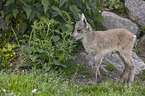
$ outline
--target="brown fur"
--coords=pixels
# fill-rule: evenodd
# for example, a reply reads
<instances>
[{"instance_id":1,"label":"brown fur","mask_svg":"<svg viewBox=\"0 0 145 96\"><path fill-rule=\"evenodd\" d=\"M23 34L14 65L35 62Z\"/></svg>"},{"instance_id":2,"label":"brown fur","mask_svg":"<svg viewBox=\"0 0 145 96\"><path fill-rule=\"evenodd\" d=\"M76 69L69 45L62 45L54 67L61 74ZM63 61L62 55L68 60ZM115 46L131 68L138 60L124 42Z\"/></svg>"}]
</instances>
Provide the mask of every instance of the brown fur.
<instances>
[{"instance_id":1,"label":"brown fur","mask_svg":"<svg viewBox=\"0 0 145 96\"><path fill-rule=\"evenodd\" d=\"M125 68L123 73L120 79L121 82L124 82L124 79L127 78L128 78L128 84L129 86L132 84L130 83L134 81L134 72L135 74L134 66L131 55L132 50L136 36L127 30L122 28L115 29L111 29L106 31L93 31L91 26L88 23L84 15L82 13L82 20L78 21L75 26L75 30L73 35L76 39L77 40L82 38L82 42L85 49L87 53L91 56L94 63L93 69L94 67L96 70L96 80L97 78L97 74L99 74L100 76L99 67L102 61L102 57L107 54L114 52L117 52L120 57L124 63L125 64Z\"/></svg>"}]
</instances>

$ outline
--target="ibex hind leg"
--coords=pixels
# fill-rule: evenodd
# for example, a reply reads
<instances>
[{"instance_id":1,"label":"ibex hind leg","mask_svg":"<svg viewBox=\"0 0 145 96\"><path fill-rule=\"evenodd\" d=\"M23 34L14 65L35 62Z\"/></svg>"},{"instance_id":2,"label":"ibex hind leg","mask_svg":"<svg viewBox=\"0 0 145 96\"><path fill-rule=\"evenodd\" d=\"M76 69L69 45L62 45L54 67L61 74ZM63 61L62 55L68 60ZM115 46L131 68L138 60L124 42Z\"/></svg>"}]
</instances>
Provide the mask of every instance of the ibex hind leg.
<instances>
[{"instance_id":1,"label":"ibex hind leg","mask_svg":"<svg viewBox=\"0 0 145 96\"><path fill-rule=\"evenodd\" d=\"M124 80L127 80L129 73L129 69L128 62L126 62L126 58L122 52L117 52L121 59L124 63L125 64L125 68L124 68L123 72L120 77L120 82L123 83L128 82Z\"/></svg>"},{"instance_id":2,"label":"ibex hind leg","mask_svg":"<svg viewBox=\"0 0 145 96\"><path fill-rule=\"evenodd\" d=\"M122 75L121 74L120 82L122 82L123 83L125 79L125 82L127 82L126 80L127 80L128 77L128 83L129 86L132 84L130 83L134 81L134 66L131 56L132 55L128 52L130 51L126 52L120 52L119 56L120 56L125 65L125 68Z\"/></svg>"},{"instance_id":3,"label":"ibex hind leg","mask_svg":"<svg viewBox=\"0 0 145 96\"><path fill-rule=\"evenodd\" d=\"M135 66L131 57L132 56L128 56L129 62L130 60L129 67L129 72L128 79L129 77L128 81L128 85L131 86L131 82L134 82L135 69Z\"/></svg>"},{"instance_id":4,"label":"ibex hind leg","mask_svg":"<svg viewBox=\"0 0 145 96\"><path fill-rule=\"evenodd\" d=\"M134 82L135 69L133 68L135 68L134 65L134 64L131 57L131 52L130 54L126 53L125 54L126 60L128 68L129 68L128 81L128 85L131 86L131 82Z\"/></svg>"}]
</instances>

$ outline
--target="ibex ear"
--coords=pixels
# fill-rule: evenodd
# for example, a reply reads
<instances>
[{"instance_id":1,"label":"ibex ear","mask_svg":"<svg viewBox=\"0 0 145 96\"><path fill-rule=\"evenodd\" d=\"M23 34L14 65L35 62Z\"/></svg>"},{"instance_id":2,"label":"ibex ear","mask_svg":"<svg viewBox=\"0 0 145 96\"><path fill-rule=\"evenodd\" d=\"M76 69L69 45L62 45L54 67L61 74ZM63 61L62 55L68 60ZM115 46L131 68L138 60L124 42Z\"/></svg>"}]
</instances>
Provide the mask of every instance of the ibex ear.
<instances>
[{"instance_id":1,"label":"ibex ear","mask_svg":"<svg viewBox=\"0 0 145 96\"><path fill-rule=\"evenodd\" d=\"M89 26L84 14L82 12L81 20L85 23L87 29Z\"/></svg>"},{"instance_id":2,"label":"ibex ear","mask_svg":"<svg viewBox=\"0 0 145 96\"><path fill-rule=\"evenodd\" d=\"M86 22L86 19L83 13L82 12L81 20L84 21L85 20Z\"/></svg>"}]
</instances>

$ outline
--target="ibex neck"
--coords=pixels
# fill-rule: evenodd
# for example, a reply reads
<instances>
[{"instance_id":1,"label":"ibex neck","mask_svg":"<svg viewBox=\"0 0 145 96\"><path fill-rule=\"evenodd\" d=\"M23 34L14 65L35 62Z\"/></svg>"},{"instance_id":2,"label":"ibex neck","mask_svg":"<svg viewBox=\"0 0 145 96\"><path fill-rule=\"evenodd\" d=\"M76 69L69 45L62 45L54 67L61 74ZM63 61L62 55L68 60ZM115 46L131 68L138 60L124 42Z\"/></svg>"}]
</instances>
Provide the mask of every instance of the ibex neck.
<instances>
[{"instance_id":1,"label":"ibex neck","mask_svg":"<svg viewBox=\"0 0 145 96\"><path fill-rule=\"evenodd\" d=\"M85 50L86 48L89 44L90 43L90 39L92 39L93 32L86 32L88 33L84 33L83 36L82 42L84 46Z\"/></svg>"}]
</instances>

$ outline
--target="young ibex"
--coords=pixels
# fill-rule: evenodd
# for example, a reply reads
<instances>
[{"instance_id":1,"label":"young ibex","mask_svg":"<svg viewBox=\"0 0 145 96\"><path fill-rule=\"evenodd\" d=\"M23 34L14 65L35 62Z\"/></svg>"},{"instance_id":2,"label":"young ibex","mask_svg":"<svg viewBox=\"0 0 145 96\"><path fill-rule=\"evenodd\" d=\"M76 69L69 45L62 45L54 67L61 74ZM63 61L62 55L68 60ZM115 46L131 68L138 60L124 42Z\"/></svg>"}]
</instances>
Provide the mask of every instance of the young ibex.
<instances>
[{"instance_id":1,"label":"young ibex","mask_svg":"<svg viewBox=\"0 0 145 96\"><path fill-rule=\"evenodd\" d=\"M136 41L136 36L130 32L125 29L121 28L116 29L112 29L105 31L93 31L93 30L90 24L89 25L84 15L82 13L81 20L77 22L75 26L75 30L73 34L73 36L76 40L81 39L86 52L91 56L94 63L94 67L96 71L96 81L97 79L97 72L99 76L100 74L99 67L102 61L102 57L107 54L110 53L114 52L118 53L118 54L124 63L125 64L125 68L122 75L120 79L120 82L124 82L124 79L127 78L128 78L128 84L129 86L132 84L130 83L134 81L134 76L135 72L134 65L132 59L131 54L133 47L135 39Z\"/></svg>"}]
</instances>

